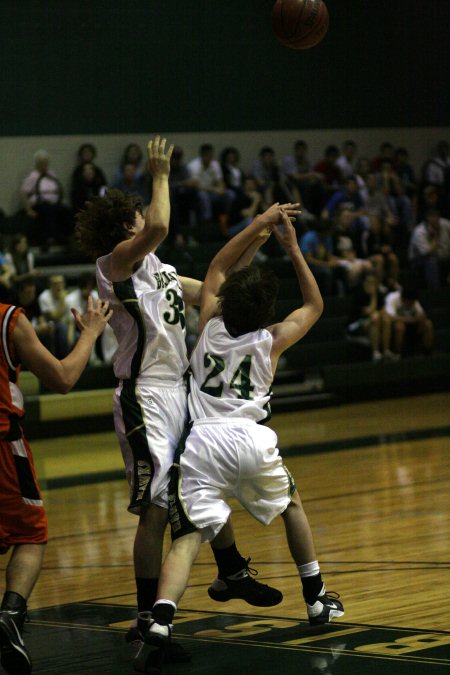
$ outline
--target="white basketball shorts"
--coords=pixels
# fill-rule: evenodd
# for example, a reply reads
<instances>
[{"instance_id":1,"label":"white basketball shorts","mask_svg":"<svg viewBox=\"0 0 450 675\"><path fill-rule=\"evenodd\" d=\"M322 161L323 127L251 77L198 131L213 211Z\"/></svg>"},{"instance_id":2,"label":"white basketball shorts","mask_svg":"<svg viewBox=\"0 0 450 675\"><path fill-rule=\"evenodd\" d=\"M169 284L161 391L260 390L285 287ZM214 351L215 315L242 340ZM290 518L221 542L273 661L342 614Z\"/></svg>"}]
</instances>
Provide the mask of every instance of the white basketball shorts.
<instances>
[{"instance_id":1,"label":"white basketball shorts","mask_svg":"<svg viewBox=\"0 0 450 675\"><path fill-rule=\"evenodd\" d=\"M201 530L203 541L211 541L227 521L231 510L226 501L232 497L237 498L244 508L260 522L267 525L287 508L295 488L293 478L283 463L277 447L277 437L273 430L249 420L235 418L213 419L194 422L179 462L178 486L171 485L169 513L173 539L195 529Z\"/></svg>"},{"instance_id":2,"label":"white basketball shorts","mask_svg":"<svg viewBox=\"0 0 450 675\"><path fill-rule=\"evenodd\" d=\"M186 387L184 383L167 385L153 381L148 383L124 380L119 383L114 395L114 422L125 466L127 479L130 487L130 504L127 510L139 515L142 507L153 503L166 509L168 505L169 472L173 462L176 449L182 435L186 420L187 408Z\"/></svg>"}]
</instances>

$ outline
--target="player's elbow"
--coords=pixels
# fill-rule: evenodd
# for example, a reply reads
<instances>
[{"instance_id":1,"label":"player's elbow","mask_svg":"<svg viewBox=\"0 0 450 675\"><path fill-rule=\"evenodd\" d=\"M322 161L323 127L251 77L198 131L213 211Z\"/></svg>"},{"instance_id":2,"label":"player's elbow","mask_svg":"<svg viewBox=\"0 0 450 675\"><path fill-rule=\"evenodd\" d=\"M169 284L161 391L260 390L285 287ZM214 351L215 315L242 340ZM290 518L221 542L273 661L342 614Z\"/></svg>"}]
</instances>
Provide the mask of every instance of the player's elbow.
<instances>
[{"instance_id":1,"label":"player's elbow","mask_svg":"<svg viewBox=\"0 0 450 675\"><path fill-rule=\"evenodd\" d=\"M313 308L312 308L315 318L316 321L320 318L323 313L324 309L324 305L323 298L320 296L315 300L313 304Z\"/></svg>"}]
</instances>

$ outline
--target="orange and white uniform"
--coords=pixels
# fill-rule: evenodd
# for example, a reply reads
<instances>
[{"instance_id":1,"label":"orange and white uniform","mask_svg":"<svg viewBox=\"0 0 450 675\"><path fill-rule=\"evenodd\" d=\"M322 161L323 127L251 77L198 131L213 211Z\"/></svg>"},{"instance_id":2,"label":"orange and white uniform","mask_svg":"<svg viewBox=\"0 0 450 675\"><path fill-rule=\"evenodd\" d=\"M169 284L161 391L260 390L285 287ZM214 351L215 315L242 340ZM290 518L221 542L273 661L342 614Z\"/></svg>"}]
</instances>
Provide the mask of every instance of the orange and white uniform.
<instances>
[{"instance_id":1,"label":"orange and white uniform","mask_svg":"<svg viewBox=\"0 0 450 675\"><path fill-rule=\"evenodd\" d=\"M20 368L14 348L13 334L18 318L23 310L17 307L0 303L0 554L6 553L10 547L19 544L41 544L47 542L47 520L40 491L36 477L31 450L23 434L20 422L25 413L22 393L18 386Z\"/></svg>"}]
</instances>

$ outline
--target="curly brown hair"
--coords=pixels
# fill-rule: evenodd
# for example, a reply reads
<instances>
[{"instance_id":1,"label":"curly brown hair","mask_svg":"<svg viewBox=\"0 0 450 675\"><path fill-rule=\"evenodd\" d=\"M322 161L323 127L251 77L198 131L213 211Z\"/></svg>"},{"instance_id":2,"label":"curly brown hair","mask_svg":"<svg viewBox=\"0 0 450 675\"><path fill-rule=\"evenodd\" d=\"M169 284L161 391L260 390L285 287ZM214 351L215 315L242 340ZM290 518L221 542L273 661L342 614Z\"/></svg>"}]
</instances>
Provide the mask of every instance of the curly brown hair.
<instances>
[{"instance_id":1,"label":"curly brown hair","mask_svg":"<svg viewBox=\"0 0 450 675\"><path fill-rule=\"evenodd\" d=\"M143 213L143 204L141 199L137 194L125 193L117 189L111 189L102 197L97 196L86 202L84 209L77 213L76 220L75 235L81 249L87 253L94 260L111 252L117 244L127 238L126 230L124 225L133 225L136 217L136 212Z\"/></svg>"},{"instance_id":2,"label":"curly brown hair","mask_svg":"<svg viewBox=\"0 0 450 675\"><path fill-rule=\"evenodd\" d=\"M230 334L236 336L257 330L269 324L273 317L279 288L279 280L271 269L262 269L256 266L251 266L232 273L221 286L218 292L218 296L222 314L225 325Z\"/></svg>"}]
</instances>

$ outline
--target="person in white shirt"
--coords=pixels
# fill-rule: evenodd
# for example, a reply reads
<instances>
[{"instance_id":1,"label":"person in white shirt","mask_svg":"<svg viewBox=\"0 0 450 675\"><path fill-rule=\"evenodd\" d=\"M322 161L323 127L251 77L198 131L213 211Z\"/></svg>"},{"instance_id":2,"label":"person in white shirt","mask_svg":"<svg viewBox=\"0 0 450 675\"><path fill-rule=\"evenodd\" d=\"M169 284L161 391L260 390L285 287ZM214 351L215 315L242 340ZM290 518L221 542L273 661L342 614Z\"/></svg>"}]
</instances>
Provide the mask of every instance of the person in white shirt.
<instances>
[{"instance_id":1,"label":"person in white shirt","mask_svg":"<svg viewBox=\"0 0 450 675\"><path fill-rule=\"evenodd\" d=\"M357 149L356 143L352 140L348 140L343 143L342 149L342 154L338 158L336 162L340 169L344 180L355 174L356 165L357 161L356 157Z\"/></svg>"},{"instance_id":2,"label":"person in white shirt","mask_svg":"<svg viewBox=\"0 0 450 675\"><path fill-rule=\"evenodd\" d=\"M210 144L203 144L199 150L199 156L188 163L187 166L191 182L196 191L196 200L197 216L200 223L210 223L213 219L217 219L222 215L228 213L231 204L234 198L234 191L226 189L224 180L222 170L218 161L214 159L214 147Z\"/></svg>"},{"instance_id":3,"label":"person in white shirt","mask_svg":"<svg viewBox=\"0 0 450 675\"><path fill-rule=\"evenodd\" d=\"M424 279L427 288L435 290L448 283L450 270L450 221L440 217L440 211L433 208L427 210L424 220L415 227L410 239L408 252L414 274Z\"/></svg>"},{"instance_id":4,"label":"person in white shirt","mask_svg":"<svg viewBox=\"0 0 450 675\"><path fill-rule=\"evenodd\" d=\"M385 308L387 315L391 318L393 326L393 352L399 355L403 354L406 348L410 349L416 347L417 345L423 349L425 353L430 353L433 342L433 325L431 321L427 316L422 306L418 300L418 295L416 289L411 286L406 286L400 291L395 291L387 295L385 299Z\"/></svg>"}]
</instances>

